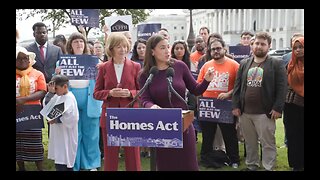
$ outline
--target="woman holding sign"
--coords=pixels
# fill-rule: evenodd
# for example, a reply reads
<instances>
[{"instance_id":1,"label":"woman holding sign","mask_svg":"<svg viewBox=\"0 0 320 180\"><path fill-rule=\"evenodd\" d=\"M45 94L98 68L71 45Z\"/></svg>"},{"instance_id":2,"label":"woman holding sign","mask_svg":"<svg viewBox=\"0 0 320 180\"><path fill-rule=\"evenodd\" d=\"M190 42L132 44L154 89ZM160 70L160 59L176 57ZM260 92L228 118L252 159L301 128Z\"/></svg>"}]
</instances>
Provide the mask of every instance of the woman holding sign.
<instances>
[{"instance_id":1,"label":"woman holding sign","mask_svg":"<svg viewBox=\"0 0 320 180\"><path fill-rule=\"evenodd\" d=\"M134 62L127 58L127 55L130 50L130 45L127 38L121 33L117 32L115 33L111 33L107 40L106 47L106 52L111 59L100 66L94 91L94 99L103 100L101 119L101 128L103 129L104 155L104 171L116 171L118 168L118 161L119 147L115 147L107 146L106 118L105 114L108 107L117 108L125 107L132 101L134 96L138 93L139 89L138 78L138 72L140 71L141 67L139 63ZM125 153L126 171L141 171L140 152L139 147L124 147ZM138 107L138 103L136 102L133 107Z\"/></svg>"},{"instance_id":2,"label":"woman holding sign","mask_svg":"<svg viewBox=\"0 0 320 180\"><path fill-rule=\"evenodd\" d=\"M182 61L170 58L170 49L168 41L161 35L157 34L150 37L147 42L145 59L144 62L144 68L140 77L139 82L141 87L144 85L149 75L150 69L155 66L159 71L153 78L151 83L141 97L141 103L144 108L180 108L187 110L188 108L186 102L172 94L172 99L169 99L168 92L168 83L167 79L169 79L168 75L172 75L172 86L181 97L185 97L186 89L191 93L195 95L199 95L204 92L211 81L213 76L211 70L208 70L205 75L205 80L198 84L193 77L187 65ZM195 131L192 122L189 127L183 132L183 148L156 148L156 158L157 170L162 171L198 171L199 169L197 159L196 146Z\"/></svg>"},{"instance_id":3,"label":"woman holding sign","mask_svg":"<svg viewBox=\"0 0 320 180\"><path fill-rule=\"evenodd\" d=\"M38 105L40 106L39 110L41 110L40 100L45 96L46 92L46 84L45 79L43 73L33 68L32 66L35 62L35 53L29 52L24 48L16 45L16 109L18 114L22 109L23 105ZM43 153L44 151L42 141L42 129L27 129L23 131L16 132L16 160L20 171L26 171L24 161L35 161L38 170L41 171L43 170L42 164L43 160Z\"/></svg>"},{"instance_id":4,"label":"woman holding sign","mask_svg":"<svg viewBox=\"0 0 320 180\"><path fill-rule=\"evenodd\" d=\"M95 84L95 80L70 80L70 90L75 96L77 101L79 113L78 130L78 147L75 164L74 165L74 170L77 171L84 169L95 171L101 166L101 157L99 145L99 125L100 109L102 102L98 101L93 98L93 92ZM68 54L81 55L86 54L90 54L87 45L86 39L81 33L76 32L71 34L68 40L67 45L67 50Z\"/></svg>"}]
</instances>

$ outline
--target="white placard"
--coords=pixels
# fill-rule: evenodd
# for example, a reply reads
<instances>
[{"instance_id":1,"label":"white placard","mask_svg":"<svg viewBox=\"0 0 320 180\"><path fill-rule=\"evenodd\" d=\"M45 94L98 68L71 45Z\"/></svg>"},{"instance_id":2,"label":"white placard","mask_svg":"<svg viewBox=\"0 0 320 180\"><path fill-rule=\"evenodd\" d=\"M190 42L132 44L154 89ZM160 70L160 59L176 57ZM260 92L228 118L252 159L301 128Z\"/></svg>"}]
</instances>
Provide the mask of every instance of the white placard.
<instances>
[{"instance_id":1,"label":"white placard","mask_svg":"<svg viewBox=\"0 0 320 180\"><path fill-rule=\"evenodd\" d=\"M105 23L108 27L109 31L114 32L131 31L132 29L132 16L130 15L125 15L123 16L115 16L105 17Z\"/></svg>"}]
</instances>

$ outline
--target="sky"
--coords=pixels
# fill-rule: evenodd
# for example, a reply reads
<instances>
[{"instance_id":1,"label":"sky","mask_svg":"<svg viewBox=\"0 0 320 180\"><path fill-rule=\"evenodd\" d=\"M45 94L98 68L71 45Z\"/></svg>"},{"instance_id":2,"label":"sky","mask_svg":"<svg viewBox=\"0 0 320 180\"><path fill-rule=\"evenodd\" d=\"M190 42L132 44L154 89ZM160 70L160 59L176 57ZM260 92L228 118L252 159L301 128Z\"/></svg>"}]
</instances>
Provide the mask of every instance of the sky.
<instances>
[{"instance_id":1,"label":"sky","mask_svg":"<svg viewBox=\"0 0 320 180\"><path fill-rule=\"evenodd\" d=\"M168 14L186 14L181 10L183 9L156 9L150 14L153 15Z\"/></svg>"},{"instance_id":2,"label":"sky","mask_svg":"<svg viewBox=\"0 0 320 180\"><path fill-rule=\"evenodd\" d=\"M29 18L30 19L19 21L18 19L16 22L16 28L18 29L20 36L19 42L26 40L34 39L32 27L34 23L42 21L40 15L37 15L37 16ZM171 14L183 14L185 13L181 10L183 9L156 9L150 14L152 15ZM61 34L65 34L76 31L76 28L73 26L69 26L66 28L60 28L60 30L56 31L55 35ZM50 21L45 21L44 23L47 25L51 24ZM51 34L49 34L49 37L53 35Z\"/></svg>"}]
</instances>

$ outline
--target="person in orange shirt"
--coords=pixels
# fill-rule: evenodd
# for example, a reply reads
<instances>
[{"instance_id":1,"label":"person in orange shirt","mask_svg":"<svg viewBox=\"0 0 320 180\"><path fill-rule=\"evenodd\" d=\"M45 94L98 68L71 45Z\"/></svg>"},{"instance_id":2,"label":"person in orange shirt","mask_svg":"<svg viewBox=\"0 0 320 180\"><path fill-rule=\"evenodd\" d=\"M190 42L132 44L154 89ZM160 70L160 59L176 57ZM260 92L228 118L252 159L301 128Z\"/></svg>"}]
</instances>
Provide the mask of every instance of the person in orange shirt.
<instances>
[{"instance_id":1,"label":"person in orange shirt","mask_svg":"<svg viewBox=\"0 0 320 180\"><path fill-rule=\"evenodd\" d=\"M208 46L212 59L204 64L200 71L197 82L203 81L205 73L209 68L214 68L214 78L210 83L207 89L203 94L203 97L207 97L219 99L223 100L226 99L231 99L237 72L240 65L236 61L225 56L225 42L221 39L215 39ZM201 163L208 166L207 161L213 150L213 143L215 136L216 129L218 124L221 130L224 141L225 142L226 152L230 160L230 165L234 168L238 168L240 160L239 157L239 150L238 143L237 134L235 126L236 124L235 119L233 123L220 123L205 121L200 121L200 126L202 130L202 135L203 139L201 149Z\"/></svg>"},{"instance_id":2,"label":"person in orange shirt","mask_svg":"<svg viewBox=\"0 0 320 180\"><path fill-rule=\"evenodd\" d=\"M190 54L191 65L190 68L193 75L195 76L194 74L198 74L196 73L198 70L198 65L199 61L201 58L205 53L206 45L204 40L202 36L199 35L195 40L195 45L196 51ZM194 77L196 78L198 77Z\"/></svg>"},{"instance_id":3,"label":"person in orange shirt","mask_svg":"<svg viewBox=\"0 0 320 180\"><path fill-rule=\"evenodd\" d=\"M40 100L45 96L46 92L46 84L44 74L31 66L35 63L35 53L27 51L24 47L16 46L16 111L19 112L23 105L37 105L41 106ZM44 151L42 141L42 129L30 129L18 132L16 132L16 161L20 172L21 171L26 171L24 161L35 161L38 170L41 171L43 170L42 161L43 163L43 153Z\"/></svg>"}]
</instances>

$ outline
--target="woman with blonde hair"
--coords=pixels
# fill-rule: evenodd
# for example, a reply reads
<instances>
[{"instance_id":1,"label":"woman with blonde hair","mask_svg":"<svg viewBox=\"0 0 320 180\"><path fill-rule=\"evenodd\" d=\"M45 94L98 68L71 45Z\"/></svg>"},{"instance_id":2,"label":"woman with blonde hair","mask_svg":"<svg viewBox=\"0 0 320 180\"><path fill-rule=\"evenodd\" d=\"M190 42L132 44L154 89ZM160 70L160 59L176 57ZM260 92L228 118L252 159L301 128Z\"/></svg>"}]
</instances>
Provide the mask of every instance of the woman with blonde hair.
<instances>
[{"instance_id":1,"label":"woman with blonde hair","mask_svg":"<svg viewBox=\"0 0 320 180\"><path fill-rule=\"evenodd\" d=\"M141 68L140 64L133 61L127 58L127 55L130 50L130 45L127 38L125 37L123 33L111 33L107 40L106 47L106 52L110 59L99 67L97 79L94 91L94 98L98 100L103 100L102 110L100 123L103 133L102 131L104 147L104 171L117 171L118 167L118 156L120 147L107 146L106 112L106 108L112 107L113 108L117 108L126 107L133 99L139 91L138 74ZM140 153L139 147L124 147L125 154L126 170L129 171L141 171ZM138 103L136 101L132 107L138 107Z\"/></svg>"}]
</instances>

